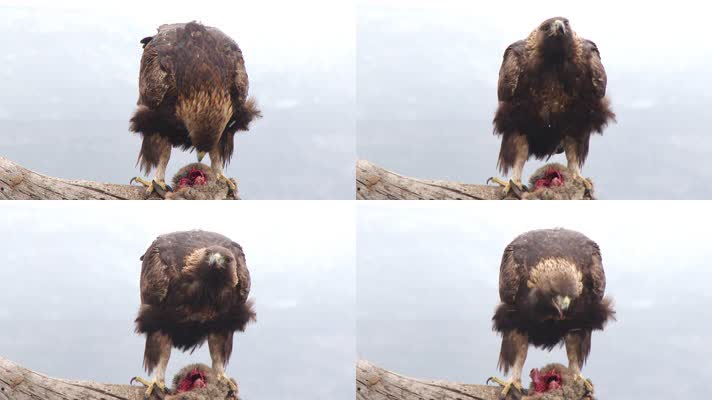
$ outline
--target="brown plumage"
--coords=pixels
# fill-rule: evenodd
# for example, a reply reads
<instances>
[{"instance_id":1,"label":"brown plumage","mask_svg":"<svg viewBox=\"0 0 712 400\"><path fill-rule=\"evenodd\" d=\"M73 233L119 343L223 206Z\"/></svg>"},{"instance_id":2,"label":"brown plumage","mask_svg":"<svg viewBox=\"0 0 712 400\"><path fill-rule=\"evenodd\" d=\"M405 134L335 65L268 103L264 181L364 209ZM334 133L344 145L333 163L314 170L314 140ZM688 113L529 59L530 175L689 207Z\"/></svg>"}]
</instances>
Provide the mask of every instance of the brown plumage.
<instances>
[{"instance_id":1,"label":"brown plumage","mask_svg":"<svg viewBox=\"0 0 712 400\"><path fill-rule=\"evenodd\" d=\"M531 231L519 236L505 248L500 268L499 289L501 303L497 308L493 317L493 329L503 336L498 366L506 373L513 369L511 381L519 383L529 344L550 350L555 346L562 343L566 345L570 369L579 373L590 352L592 330L602 330L607 321L615 316L612 301L604 296L606 283L600 250L597 244L582 234L564 229Z\"/></svg>"},{"instance_id":2,"label":"brown plumage","mask_svg":"<svg viewBox=\"0 0 712 400\"><path fill-rule=\"evenodd\" d=\"M144 359L144 366L149 374L157 368L155 382L164 383L165 371L172 347L191 351L207 341L210 349L213 371L222 375L232 352L233 335L235 331L243 331L248 323L256 319L252 301L248 299L250 288L250 276L242 249L239 245L223 235L203 231L173 232L159 237L150 246L142 257L142 267L140 283L141 293L141 305L136 321L136 331L147 335Z\"/></svg>"},{"instance_id":3,"label":"brown plumage","mask_svg":"<svg viewBox=\"0 0 712 400\"><path fill-rule=\"evenodd\" d=\"M524 40L517 41L506 49L499 75L498 92L499 105L494 120L494 133L503 136L497 166L505 175L513 168L512 180L520 185L523 166L528 158L546 159L557 153L566 152L568 167L577 179L581 179L580 170L588 155L591 133L602 133L606 125L615 118L606 95L607 76L601 61L599 50L594 42L578 37L567 19L559 17L546 20Z\"/></svg>"},{"instance_id":4,"label":"brown plumage","mask_svg":"<svg viewBox=\"0 0 712 400\"><path fill-rule=\"evenodd\" d=\"M248 97L248 79L241 50L233 40L216 28L204 26L195 22L159 26L157 35L142 39L144 49L140 67L138 108L131 119L130 130L143 135L143 143L137 160L146 174L156 167L156 181L165 182L165 171L172 147L197 150L199 155L210 153L212 167L217 175L222 175L222 169L231 159L234 149L234 134L240 130L248 130L250 122L261 115L254 101Z\"/></svg>"}]
</instances>

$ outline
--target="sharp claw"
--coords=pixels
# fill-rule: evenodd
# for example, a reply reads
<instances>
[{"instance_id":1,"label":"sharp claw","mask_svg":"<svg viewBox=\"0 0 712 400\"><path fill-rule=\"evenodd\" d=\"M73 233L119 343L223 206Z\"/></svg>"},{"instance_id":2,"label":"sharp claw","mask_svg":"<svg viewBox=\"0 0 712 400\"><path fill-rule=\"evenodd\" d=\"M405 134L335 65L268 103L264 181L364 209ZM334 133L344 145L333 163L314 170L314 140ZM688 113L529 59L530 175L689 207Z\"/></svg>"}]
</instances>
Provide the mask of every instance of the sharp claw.
<instances>
[{"instance_id":1,"label":"sharp claw","mask_svg":"<svg viewBox=\"0 0 712 400\"><path fill-rule=\"evenodd\" d=\"M494 382L502 386L502 391L500 392L499 399L506 399L513 386L519 394L515 397L517 398L522 397L519 395L523 394L523 390L520 382L510 381L506 382L496 377L489 377L486 382L488 385L490 381Z\"/></svg>"},{"instance_id":2,"label":"sharp claw","mask_svg":"<svg viewBox=\"0 0 712 400\"><path fill-rule=\"evenodd\" d=\"M147 388L144 394L144 400L150 399L155 390L156 394L157 393L159 398L163 399L166 392L165 384L162 382L152 381L154 382L149 382L143 378L136 376L138 377L134 377L130 380L130 384L133 384L134 381L138 382L142 384Z\"/></svg>"},{"instance_id":3,"label":"sharp claw","mask_svg":"<svg viewBox=\"0 0 712 400\"><path fill-rule=\"evenodd\" d=\"M516 197L521 198L524 192L526 192L529 190L521 182L517 182L513 180L505 181L500 179L496 177L492 177L487 180L488 186L492 182L496 183L503 187L503 192L506 197L511 191Z\"/></svg>"},{"instance_id":4,"label":"sharp claw","mask_svg":"<svg viewBox=\"0 0 712 400\"><path fill-rule=\"evenodd\" d=\"M173 192L172 188L166 183L161 181L161 182L154 180L151 182L151 186L150 188L157 193L160 197L165 199L166 194L169 192ZM150 190L148 193L150 194Z\"/></svg>"},{"instance_id":5,"label":"sharp claw","mask_svg":"<svg viewBox=\"0 0 712 400\"><path fill-rule=\"evenodd\" d=\"M132 177L129 184L134 184L132 183L137 182L147 187L151 184L150 183L144 179L140 177Z\"/></svg>"},{"instance_id":6,"label":"sharp claw","mask_svg":"<svg viewBox=\"0 0 712 400\"><path fill-rule=\"evenodd\" d=\"M225 176L225 175L221 173L217 175L217 179L220 180L224 180L227 185L232 192L235 192L236 190L236 186L232 181L232 180Z\"/></svg>"}]
</instances>

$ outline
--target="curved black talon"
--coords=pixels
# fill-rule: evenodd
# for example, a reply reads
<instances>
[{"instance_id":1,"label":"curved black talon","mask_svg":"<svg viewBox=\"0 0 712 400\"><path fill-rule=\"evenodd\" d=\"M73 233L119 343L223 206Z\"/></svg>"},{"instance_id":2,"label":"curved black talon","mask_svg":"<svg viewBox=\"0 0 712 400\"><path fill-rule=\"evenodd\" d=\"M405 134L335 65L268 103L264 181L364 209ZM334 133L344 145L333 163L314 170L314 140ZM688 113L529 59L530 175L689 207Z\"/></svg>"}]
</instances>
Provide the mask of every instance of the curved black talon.
<instances>
[{"instance_id":1,"label":"curved black talon","mask_svg":"<svg viewBox=\"0 0 712 400\"><path fill-rule=\"evenodd\" d=\"M528 190L526 186L522 184L520 188L514 181L510 180L510 188L513 193L517 198L522 199L524 193L528 192Z\"/></svg>"},{"instance_id":2,"label":"curved black talon","mask_svg":"<svg viewBox=\"0 0 712 400\"><path fill-rule=\"evenodd\" d=\"M164 184L166 188L165 191L162 186L155 180L152 180L152 185L154 192L158 194L161 198L165 199L167 193L172 192L173 192L173 189L166 183L164 183Z\"/></svg>"}]
</instances>

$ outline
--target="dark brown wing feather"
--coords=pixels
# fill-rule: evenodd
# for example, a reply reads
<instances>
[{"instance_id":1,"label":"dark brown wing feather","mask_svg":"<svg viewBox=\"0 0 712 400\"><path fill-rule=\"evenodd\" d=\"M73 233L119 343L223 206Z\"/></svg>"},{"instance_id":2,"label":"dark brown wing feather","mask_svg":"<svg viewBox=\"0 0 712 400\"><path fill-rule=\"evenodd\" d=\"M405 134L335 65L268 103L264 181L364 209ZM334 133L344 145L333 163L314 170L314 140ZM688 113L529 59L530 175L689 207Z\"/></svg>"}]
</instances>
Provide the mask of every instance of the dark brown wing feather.
<instances>
[{"instance_id":1,"label":"dark brown wing feather","mask_svg":"<svg viewBox=\"0 0 712 400\"><path fill-rule=\"evenodd\" d=\"M600 250L597 244L593 243L594 249L591 258L590 268L584 270L584 279L594 298L600 301L604 298L606 283L605 273L603 268Z\"/></svg>"},{"instance_id":2,"label":"dark brown wing feather","mask_svg":"<svg viewBox=\"0 0 712 400\"><path fill-rule=\"evenodd\" d=\"M141 60L139 80L139 96L138 105L143 105L156 110L163 102L169 93L175 95L176 91L170 63L161 63L161 54L165 54L171 47L171 41L169 35L160 32L148 41L144 43L144 50Z\"/></svg>"},{"instance_id":3,"label":"dark brown wing feather","mask_svg":"<svg viewBox=\"0 0 712 400\"><path fill-rule=\"evenodd\" d=\"M526 42L522 40L512 44L506 49L499 74L498 91L498 97L499 101L508 101L512 99L515 93L519 80L520 75L523 69L523 64Z\"/></svg>"},{"instance_id":4,"label":"dark brown wing feather","mask_svg":"<svg viewBox=\"0 0 712 400\"><path fill-rule=\"evenodd\" d=\"M242 302L246 301L249 295L251 283L250 275L246 265L245 256L241 246L223 235L211 232L196 230L195 231L177 232L160 236L154 241L142 258L143 262L141 277L141 298L143 304L159 304L166 296L171 280L179 275L184 266L184 259L197 249L213 246L220 246L231 250L237 261L238 289Z\"/></svg>"},{"instance_id":5,"label":"dark brown wing feather","mask_svg":"<svg viewBox=\"0 0 712 400\"><path fill-rule=\"evenodd\" d=\"M246 261L244 253L240 245L232 241L225 247L232 251L236 260L237 264L238 290L243 301L247 300L251 287L251 282L250 273L246 265Z\"/></svg>"},{"instance_id":6,"label":"dark brown wing feather","mask_svg":"<svg viewBox=\"0 0 712 400\"><path fill-rule=\"evenodd\" d=\"M584 235L577 232L563 229L548 229L531 231L523 234L513 240L504 252L500 269L499 287L501 302L512 304L516 303L517 296L529 277L529 271L544 258L557 257L571 259L582 272L586 290L591 291L597 300L602 299L605 289L605 277L601 260L600 250L597 244Z\"/></svg>"},{"instance_id":7,"label":"dark brown wing feather","mask_svg":"<svg viewBox=\"0 0 712 400\"><path fill-rule=\"evenodd\" d=\"M161 250L165 245L165 241L164 237L159 237L154 241L141 258L142 262L142 269L140 279L140 295L142 304L158 305L164 300L168 292L170 282L178 273L178 268L173 264L172 266L170 260L166 258L167 253Z\"/></svg>"},{"instance_id":8,"label":"dark brown wing feather","mask_svg":"<svg viewBox=\"0 0 712 400\"><path fill-rule=\"evenodd\" d=\"M607 84L607 75L601 60L599 51L596 44L592 41L583 39L584 58L588 60L592 76L592 83L597 97L601 98L605 97Z\"/></svg>"},{"instance_id":9,"label":"dark brown wing feather","mask_svg":"<svg viewBox=\"0 0 712 400\"><path fill-rule=\"evenodd\" d=\"M522 282L526 282L528 278L528 271L515 261L513 245L509 245L505 250L502 259L500 267L499 284L499 292L501 301L508 304L514 304Z\"/></svg>"}]
</instances>

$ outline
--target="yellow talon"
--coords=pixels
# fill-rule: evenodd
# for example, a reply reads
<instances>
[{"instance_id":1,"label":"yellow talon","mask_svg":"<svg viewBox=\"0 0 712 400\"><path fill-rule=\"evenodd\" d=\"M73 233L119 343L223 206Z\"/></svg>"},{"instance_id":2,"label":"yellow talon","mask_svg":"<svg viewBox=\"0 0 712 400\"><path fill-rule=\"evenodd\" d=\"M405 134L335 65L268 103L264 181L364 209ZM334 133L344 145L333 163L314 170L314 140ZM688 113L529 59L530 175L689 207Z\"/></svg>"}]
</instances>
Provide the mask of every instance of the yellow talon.
<instances>
[{"instance_id":1,"label":"yellow talon","mask_svg":"<svg viewBox=\"0 0 712 400\"><path fill-rule=\"evenodd\" d=\"M155 191L154 184L159 187L163 190L163 192L171 191L171 188L163 181L158 181L154 180L150 182L140 177L135 177L130 180L130 184L137 182L141 184L146 187L146 192L148 196Z\"/></svg>"},{"instance_id":2,"label":"yellow talon","mask_svg":"<svg viewBox=\"0 0 712 400\"><path fill-rule=\"evenodd\" d=\"M509 194L512 190L514 185L519 193L526 191L526 187L519 181L510 180L508 181L501 180L501 179L496 177L488 178L487 184L493 182L498 184L503 187L503 192L505 196Z\"/></svg>"},{"instance_id":3,"label":"yellow talon","mask_svg":"<svg viewBox=\"0 0 712 400\"><path fill-rule=\"evenodd\" d=\"M226 380L227 383L233 392L237 393L238 388L234 381L224 373L220 376L220 379L222 379Z\"/></svg>"},{"instance_id":4,"label":"yellow talon","mask_svg":"<svg viewBox=\"0 0 712 400\"><path fill-rule=\"evenodd\" d=\"M582 379L583 379L585 387L589 393L593 393L594 392L594 388L592 383L589 379L585 378L582 374L579 374L578 377Z\"/></svg>"},{"instance_id":5,"label":"yellow talon","mask_svg":"<svg viewBox=\"0 0 712 400\"><path fill-rule=\"evenodd\" d=\"M159 382L155 380L151 382L139 377L132 378L130 383L133 383L133 381L137 381L147 387L147 388L144 394L144 399L149 399L157 387L162 393L166 394L166 388L164 382Z\"/></svg>"},{"instance_id":6,"label":"yellow talon","mask_svg":"<svg viewBox=\"0 0 712 400\"><path fill-rule=\"evenodd\" d=\"M506 398L513 386L520 394L524 393L520 382L516 381L508 381L506 382L496 377L490 377L487 381L488 384L491 380L492 381L498 384L503 387L501 393L500 398Z\"/></svg>"},{"instance_id":7,"label":"yellow talon","mask_svg":"<svg viewBox=\"0 0 712 400\"><path fill-rule=\"evenodd\" d=\"M151 182L148 181L140 177L135 177L130 180L130 184L132 184L134 181L139 183L146 187L147 187L151 186Z\"/></svg>"},{"instance_id":8,"label":"yellow talon","mask_svg":"<svg viewBox=\"0 0 712 400\"><path fill-rule=\"evenodd\" d=\"M227 185L233 192L236 191L236 186L232 180L227 177L222 173L221 173L217 175L217 179L225 181Z\"/></svg>"}]
</instances>

